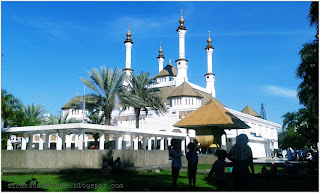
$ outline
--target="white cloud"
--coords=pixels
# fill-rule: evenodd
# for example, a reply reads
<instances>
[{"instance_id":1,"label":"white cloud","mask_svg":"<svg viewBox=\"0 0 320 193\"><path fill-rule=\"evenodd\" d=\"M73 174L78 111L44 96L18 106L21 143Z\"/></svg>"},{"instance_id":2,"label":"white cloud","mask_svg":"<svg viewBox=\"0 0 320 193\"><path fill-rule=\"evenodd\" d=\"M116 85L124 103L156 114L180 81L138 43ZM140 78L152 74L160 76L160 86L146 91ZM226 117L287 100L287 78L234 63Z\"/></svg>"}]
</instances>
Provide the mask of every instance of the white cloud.
<instances>
[{"instance_id":1,"label":"white cloud","mask_svg":"<svg viewBox=\"0 0 320 193\"><path fill-rule=\"evenodd\" d=\"M291 89L287 88L284 88L272 85L267 85L263 87L264 92L268 93L268 94L280 96L285 97L295 98L297 97L297 93L296 90Z\"/></svg>"}]
</instances>

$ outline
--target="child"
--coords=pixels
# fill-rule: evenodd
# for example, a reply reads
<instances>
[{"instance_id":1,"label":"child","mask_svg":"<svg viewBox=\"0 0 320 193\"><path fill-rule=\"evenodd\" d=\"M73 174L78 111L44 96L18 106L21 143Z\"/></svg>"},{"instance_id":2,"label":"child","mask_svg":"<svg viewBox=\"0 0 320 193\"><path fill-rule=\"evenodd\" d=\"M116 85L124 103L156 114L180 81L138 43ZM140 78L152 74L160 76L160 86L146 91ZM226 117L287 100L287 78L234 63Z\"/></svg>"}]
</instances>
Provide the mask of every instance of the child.
<instances>
[{"instance_id":1,"label":"child","mask_svg":"<svg viewBox=\"0 0 320 193\"><path fill-rule=\"evenodd\" d=\"M219 158L218 159L212 166L212 167L210 172L208 176L210 179L215 172L215 181L217 186L217 190L219 191L223 190L223 188L225 184L226 179L225 172L225 167L229 167L233 165L230 163L225 162L225 158L227 157L227 152L224 150L217 150L215 155Z\"/></svg>"},{"instance_id":2,"label":"child","mask_svg":"<svg viewBox=\"0 0 320 193\"><path fill-rule=\"evenodd\" d=\"M187 147L189 150L189 152L187 152L186 157L188 161L188 169L189 185L191 189L192 187L192 180L193 182L193 188L197 187L196 186L196 175L197 171L198 157L197 153L195 152L196 148L196 145L194 143L190 142Z\"/></svg>"},{"instance_id":3,"label":"child","mask_svg":"<svg viewBox=\"0 0 320 193\"><path fill-rule=\"evenodd\" d=\"M173 187L176 188L176 184L179 174L180 168L182 167L181 160L181 152L178 145L179 141L176 139L172 139L171 142L172 147L169 151L169 154L172 160L172 175Z\"/></svg>"}]
</instances>

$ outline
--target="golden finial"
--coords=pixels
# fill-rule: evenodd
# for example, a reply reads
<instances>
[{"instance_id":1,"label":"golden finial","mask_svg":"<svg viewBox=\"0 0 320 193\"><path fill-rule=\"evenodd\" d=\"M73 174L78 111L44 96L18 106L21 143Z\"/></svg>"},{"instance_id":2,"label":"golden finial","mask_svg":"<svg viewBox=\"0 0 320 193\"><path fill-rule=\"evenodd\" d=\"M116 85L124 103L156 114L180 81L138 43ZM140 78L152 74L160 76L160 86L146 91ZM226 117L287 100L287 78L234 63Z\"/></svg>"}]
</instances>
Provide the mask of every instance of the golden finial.
<instances>
[{"instance_id":1,"label":"golden finial","mask_svg":"<svg viewBox=\"0 0 320 193\"><path fill-rule=\"evenodd\" d=\"M127 35L127 38L124 43L129 42L131 42L133 45L133 43L130 37L131 37L130 28L130 23L128 26L128 31L126 35Z\"/></svg>"},{"instance_id":2,"label":"golden finial","mask_svg":"<svg viewBox=\"0 0 320 193\"><path fill-rule=\"evenodd\" d=\"M212 41L210 37L210 31L208 31L209 36L207 41L208 45L207 44L206 49L211 48L213 48L211 44Z\"/></svg>"},{"instance_id":3,"label":"golden finial","mask_svg":"<svg viewBox=\"0 0 320 193\"><path fill-rule=\"evenodd\" d=\"M171 59L169 59L169 64L171 64Z\"/></svg>"},{"instance_id":4,"label":"golden finial","mask_svg":"<svg viewBox=\"0 0 320 193\"><path fill-rule=\"evenodd\" d=\"M163 54L162 53L163 51L161 45L161 41L160 44L159 54L157 58L164 58Z\"/></svg>"},{"instance_id":5,"label":"golden finial","mask_svg":"<svg viewBox=\"0 0 320 193\"><path fill-rule=\"evenodd\" d=\"M183 11L183 9L181 9L181 17L179 21L180 25L177 30L178 31L180 29L186 30L185 26L184 25Z\"/></svg>"}]
</instances>

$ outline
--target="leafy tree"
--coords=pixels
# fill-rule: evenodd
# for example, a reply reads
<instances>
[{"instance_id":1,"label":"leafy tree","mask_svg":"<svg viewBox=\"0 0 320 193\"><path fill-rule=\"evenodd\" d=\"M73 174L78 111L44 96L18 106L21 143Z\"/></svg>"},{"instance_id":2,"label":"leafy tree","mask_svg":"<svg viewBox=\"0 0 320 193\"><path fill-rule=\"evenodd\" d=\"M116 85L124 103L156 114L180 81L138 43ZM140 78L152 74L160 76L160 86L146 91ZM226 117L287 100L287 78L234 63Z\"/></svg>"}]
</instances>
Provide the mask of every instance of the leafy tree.
<instances>
[{"instance_id":1,"label":"leafy tree","mask_svg":"<svg viewBox=\"0 0 320 193\"><path fill-rule=\"evenodd\" d=\"M91 80L83 78L81 78L82 82L86 85L92 90L94 91L94 94L92 94L93 98L96 103L96 107L104 113L105 123L106 125L110 125L111 117L111 112L114 110L115 106L115 96L120 92L121 92L122 83L124 79L124 74L120 71L118 69L112 70L113 69L108 69L104 66L103 65L100 69L101 73L95 68L92 69L92 72L88 72L88 74Z\"/></svg>"},{"instance_id":2,"label":"leafy tree","mask_svg":"<svg viewBox=\"0 0 320 193\"><path fill-rule=\"evenodd\" d=\"M316 39L312 42L304 44L302 49L299 53L301 58L301 62L296 72L297 77L302 79L302 81L298 87L298 95L300 103L306 107L298 111L299 121L298 133L306 137L307 139L307 144L311 145L315 145L319 141L318 136L318 131L319 127L318 123L319 119L318 111L319 107L318 101L319 92L318 94L319 86L319 75L318 42L318 29L317 32ZM318 14L319 8L319 2L312 2L309 13L310 25L318 27L319 18Z\"/></svg>"},{"instance_id":3,"label":"leafy tree","mask_svg":"<svg viewBox=\"0 0 320 193\"><path fill-rule=\"evenodd\" d=\"M37 105L36 107L33 103L32 105L26 105L28 106L22 105L25 116L25 120L23 122L23 126L34 126L39 125L43 123L44 123L43 115L46 111L42 105Z\"/></svg>"},{"instance_id":4,"label":"leafy tree","mask_svg":"<svg viewBox=\"0 0 320 193\"><path fill-rule=\"evenodd\" d=\"M55 124L64 124L73 123L77 123L81 122L81 121L74 118L68 119L69 113L67 112L63 117L63 113L60 111L58 111L58 115L57 117L53 116L51 116L45 120L46 123L50 125Z\"/></svg>"},{"instance_id":5,"label":"leafy tree","mask_svg":"<svg viewBox=\"0 0 320 193\"><path fill-rule=\"evenodd\" d=\"M142 109L148 111L147 107L149 107L157 112L166 112L166 108L165 103L163 99L160 95L161 95L161 92L159 88L147 88L147 86L154 82L155 78L156 77L149 77L149 72L144 73L142 71L141 73L135 76L131 76L130 79L130 83L120 96L122 102L126 108L131 107L135 108L134 109L135 114L136 118L136 128L140 128L139 127L140 112Z\"/></svg>"},{"instance_id":6,"label":"leafy tree","mask_svg":"<svg viewBox=\"0 0 320 193\"><path fill-rule=\"evenodd\" d=\"M22 105L19 99L15 97L11 94L9 93L5 90L1 90L1 117L3 124L2 128L6 128L9 126L13 126L17 125L19 126L22 124L17 122L21 116L23 116L22 109Z\"/></svg>"},{"instance_id":7,"label":"leafy tree","mask_svg":"<svg viewBox=\"0 0 320 193\"><path fill-rule=\"evenodd\" d=\"M279 145L281 149L285 149L289 147L296 148L301 148L305 147L306 141L306 137L296 132L292 129L290 129L285 132L279 133Z\"/></svg>"},{"instance_id":8,"label":"leafy tree","mask_svg":"<svg viewBox=\"0 0 320 193\"><path fill-rule=\"evenodd\" d=\"M285 131L289 129L295 130L297 127L298 120L297 119L297 113L295 112L287 112L286 114L281 117L284 118L282 127L283 131Z\"/></svg>"},{"instance_id":9,"label":"leafy tree","mask_svg":"<svg viewBox=\"0 0 320 193\"><path fill-rule=\"evenodd\" d=\"M104 117L103 113L101 116L100 113L98 112L101 112L97 110L97 111L92 112L89 116L89 118L88 123L95 124L103 124L104 122Z\"/></svg>"}]
</instances>

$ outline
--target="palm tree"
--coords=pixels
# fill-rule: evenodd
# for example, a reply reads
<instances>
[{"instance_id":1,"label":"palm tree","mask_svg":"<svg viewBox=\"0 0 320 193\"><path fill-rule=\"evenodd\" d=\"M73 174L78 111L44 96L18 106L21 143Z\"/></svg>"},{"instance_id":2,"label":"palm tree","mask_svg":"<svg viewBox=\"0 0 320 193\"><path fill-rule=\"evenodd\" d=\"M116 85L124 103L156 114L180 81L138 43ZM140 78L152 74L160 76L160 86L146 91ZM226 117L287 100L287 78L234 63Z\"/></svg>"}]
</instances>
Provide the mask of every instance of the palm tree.
<instances>
[{"instance_id":1,"label":"palm tree","mask_svg":"<svg viewBox=\"0 0 320 193\"><path fill-rule=\"evenodd\" d=\"M89 115L89 118L88 123L95 124L103 124L104 122L104 117L103 113L101 116L99 112L101 111L97 110L93 112Z\"/></svg>"},{"instance_id":2,"label":"palm tree","mask_svg":"<svg viewBox=\"0 0 320 193\"><path fill-rule=\"evenodd\" d=\"M68 111L64 116L63 116L61 112L62 111L58 111L58 115L57 117L53 116L50 116L46 121L46 123L50 125L53 124L64 124L73 123L77 123L81 122L81 121L74 118L68 119L69 113Z\"/></svg>"},{"instance_id":3,"label":"palm tree","mask_svg":"<svg viewBox=\"0 0 320 193\"><path fill-rule=\"evenodd\" d=\"M281 117L284 118L282 128L284 131L291 130L291 129L294 130L296 129L298 121L297 119L298 117L296 116L298 116L297 112L288 112Z\"/></svg>"},{"instance_id":4,"label":"palm tree","mask_svg":"<svg viewBox=\"0 0 320 193\"><path fill-rule=\"evenodd\" d=\"M9 93L5 90L1 90L1 117L3 124L3 128L7 128L9 126L14 126L18 124L18 125L22 123L18 123L17 120L21 114L22 109L22 105L19 99L15 97L11 94Z\"/></svg>"},{"instance_id":5,"label":"palm tree","mask_svg":"<svg viewBox=\"0 0 320 193\"><path fill-rule=\"evenodd\" d=\"M26 126L33 126L42 124L44 122L43 115L46 111L42 105L37 105L36 107L33 103L32 105L26 105L28 106L22 105L24 111L25 117L25 119L23 125Z\"/></svg>"},{"instance_id":6,"label":"palm tree","mask_svg":"<svg viewBox=\"0 0 320 193\"><path fill-rule=\"evenodd\" d=\"M124 74L116 68L115 70L109 69L102 65L100 69L102 71L100 72L95 68L92 69L92 72L88 72L88 74L91 80L83 78L81 78L82 82L95 92L96 93L91 96L94 96L95 102L96 100L97 109L101 110L104 114L105 122L106 125L110 125L111 116L111 112L114 110L115 106L115 95L121 91L122 83L124 79Z\"/></svg>"},{"instance_id":7,"label":"palm tree","mask_svg":"<svg viewBox=\"0 0 320 193\"><path fill-rule=\"evenodd\" d=\"M141 73L135 76L130 77L130 83L120 96L122 103L124 103L124 107L128 108L129 107L133 107L134 109L135 114L136 118L136 128L139 128L139 120L141 108L142 109L147 111L147 107L151 108L157 112L166 112L166 108L164 100L160 95L161 95L161 91L157 88L147 88L147 86L154 82L155 78L156 77L149 77L149 72L143 73L142 71Z\"/></svg>"}]
</instances>

